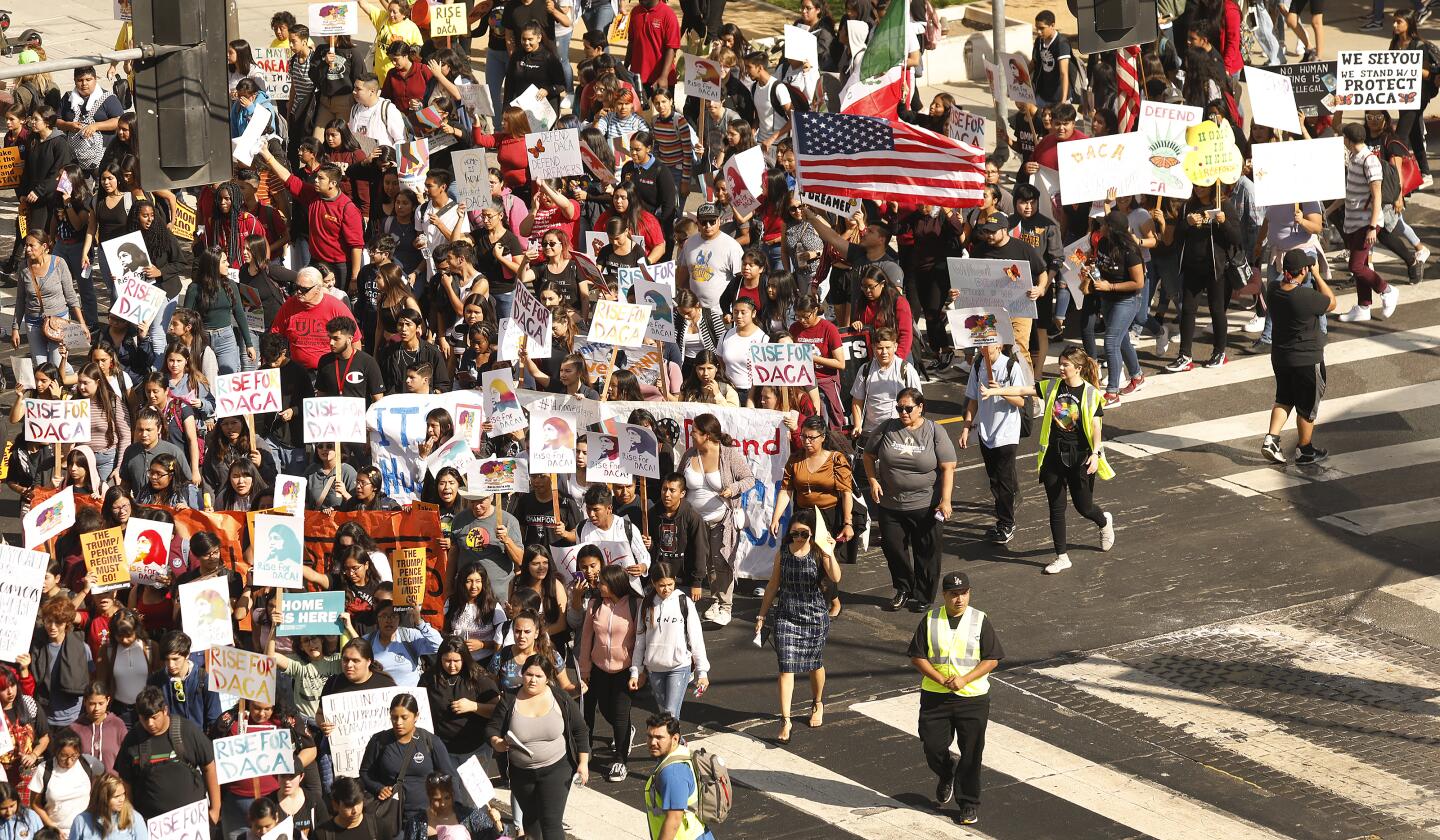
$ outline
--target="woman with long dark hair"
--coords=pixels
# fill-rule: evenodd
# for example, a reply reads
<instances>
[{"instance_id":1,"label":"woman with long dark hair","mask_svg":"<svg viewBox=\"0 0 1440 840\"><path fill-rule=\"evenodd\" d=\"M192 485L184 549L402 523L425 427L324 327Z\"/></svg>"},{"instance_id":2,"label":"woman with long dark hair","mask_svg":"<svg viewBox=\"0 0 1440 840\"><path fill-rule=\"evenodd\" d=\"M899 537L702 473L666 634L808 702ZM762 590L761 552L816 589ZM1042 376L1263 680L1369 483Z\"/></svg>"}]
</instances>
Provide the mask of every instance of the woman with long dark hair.
<instances>
[{"instance_id":1,"label":"woman with long dark hair","mask_svg":"<svg viewBox=\"0 0 1440 840\"><path fill-rule=\"evenodd\" d=\"M903 293L888 278L883 267L877 264L870 264L860 270L861 306L856 319L850 326L856 330L874 330L885 326L897 331L897 356L902 359L908 359L911 352L914 324L909 303Z\"/></svg>"},{"instance_id":2,"label":"woman with long dark hair","mask_svg":"<svg viewBox=\"0 0 1440 840\"><path fill-rule=\"evenodd\" d=\"M212 212L199 238L199 244L206 248L215 248L224 254L231 265L238 266L243 260L242 250L246 238L250 236L265 236L265 231L256 217L245 210L240 185L232 181L219 184L214 189L211 206Z\"/></svg>"},{"instance_id":3,"label":"woman with long dark hair","mask_svg":"<svg viewBox=\"0 0 1440 840\"><path fill-rule=\"evenodd\" d=\"M452 635L444 639L436 652L433 666L422 676L419 687L426 691L436 726L436 734L445 744L456 764L462 764L473 754L490 752L483 732L501 694L496 683L470 655L466 639Z\"/></svg>"},{"instance_id":4,"label":"woman with long dark hair","mask_svg":"<svg viewBox=\"0 0 1440 840\"><path fill-rule=\"evenodd\" d=\"M17 279L17 297L12 318L11 346L18 350L21 338L21 323L25 325L33 364L37 366L46 362L59 366L62 362L62 343L49 337L43 327L49 318L59 318L62 322L71 317L87 330L74 279L64 261L52 254L52 240L45 231L31 229L24 240L23 248L25 259Z\"/></svg>"},{"instance_id":5,"label":"woman with long dark hair","mask_svg":"<svg viewBox=\"0 0 1440 840\"><path fill-rule=\"evenodd\" d=\"M216 493L215 510L245 512L267 510L273 506L272 488L255 465L246 459L231 461L228 471L227 479Z\"/></svg>"},{"instance_id":6,"label":"woman with long dark hair","mask_svg":"<svg viewBox=\"0 0 1440 840\"><path fill-rule=\"evenodd\" d=\"M239 270L240 283L253 290L260 301L265 324L273 323L280 308L288 297L295 282L295 272L269 259L269 247L265 237L261 235L253 235L245 238Z\"/></svg>"},{"instance_id":7,"label":"woman with long dark hair","mask_svg":"<svg viewBox=\"0 0 1440 840\"><path fill-rule=\"evenodd\" d=\"M124 400L118 399L106 380L105 375L97 364L88 361L79 371L76 386L77 396L91 402L91 437L88 445L95 455L95 483L115 484L119 482L120 458L130 444L130 412Z\"/></svg>"},{"instance_id":8,"label":"woman with long dark hair","mask_svg":"<svg viewBox=\"0 0 1440 840\"><path fill-rule=\"evenodd\" d=\"M685 476L688 500L705 522L713 575L711 587L716 602L705 612L705 619L723 626L730 622L734 580L734 559L739 529L737 514L742 510L741 497L753 488L756 481L735 440L724 433L719 420L711 413L696 416L691 431L691 444L677 464Z\"/></svg>"},{"instance_id":9,"label":"woman with long dark hair","mask_svg":"<svg viewBox=\"0 0 1440 840\"><path fill-rule=\"evenodd\" d=\"M568 640L565 612L569 602L566 589L552 563L549 551L545 546L531 544L526 546L523 558L511 584L512 591L518 588L534 591L541 599L541 615L545 623L544 630L556 646L564 648Z\"/></svg>"},{"instance_id":10,"label":"woman with long dark hair","mask_svg":"<svg viewBox=\"0 0 1440 840\"><path fill-rule=\"evenodd\" d=\"M589 781L590 735L583 717L575 704L556 684L560 675L553 661L540 653L526 658L522 664L520 689L515 693L503 695L485 731L495 752L507 754L512 791L523 815L524 835L550 840L564 837L563 818L572 778L577 773L582 787ZM517 749L511 750L510 738L518 742Z\"/></svg>"},{"instance_id":11,"label":"woman with long dark hair","mask_svg":"<svg viewBox=\"0 0 1440 840\"><path fill-rule=\"evenodd\" d=\"M453 776L456 768L444 741L417 726L419 706L413 694L403 693L394 696L390 704L391 728L371 736L361 760L360 778L367 791L379 801L398 797L402 811L401 836L406 840L425 840L427 833L426 817L429 799L426 789L426 778L432 773L438 772Z\"/></svg>"},{"instance_id":12,"label":"woman with long dark hair","mask_svg":"<svg viewBox=\"0 0 1440 840\"><path fill-rule=\"evenodd\" d=\"M127 232L141 231L150 263L143 271L148 281L162 288L170 300L165 309L152 320L148 333L151 351L157 357L164 353L166 342L166 331L172 314L179 301L175 300L181 289L181 275L186 269L180 245L158 214L156 205L148 200L135 200L131 206Z\"/></svg>"},{"instance_id":13,"label":"woman with long dark hair","mask_svg":"<svg viewBox=\"0 0 1440 840\"><path fill-rule=\"evenodd\" d=\"M230 259L219 247L213 246L196 253L194 280L187 289L182 306L196 310L202 317L211 347L215 351L220 374L236 373L241 370L240 350L236 342L237 331L243 343L245 352L252 364L258 359L256 341L245 315L240 295L229 279ZM236 242L237 255L240 247L238 240L230 240Z\"/></svg>"},{"instance_id":14,"label":"woman with long dark hair","mask_svg":"<svg viewBox=\"0 0 1440 840\"><path fill-rule=\"evenodd\" d=\"M1122 210L1111 210L1100 221L1099 227L1091 236L1095 275L1091 282L1091 296L1096 298L1105 323L1105 349L1108 365L1108 380L1103 399L1107 406L1119 405L1122 394L1132 393L1143 386L1144 378L1129 328L1134 320L1145 284L1143 255L1130 226L1128 216ZM1086 322L1086 353L1094 350L1094 329ZM1129 383L1121 389L1122 362ZM1091 309L1088 296L1086 310Z\"/></svg>"},{"instance_id":15,"label":"woman with long dark hair","mask_svg":"<svg viewBox=\"0 0 1440 840\"><path fill-rule=\"evenodd\" d=\"M473 561L464 566L456 578L459 586L456 592L446 603L444 626L446 635L462 641L468 654L475 662L484 663L501 647L503 640L498 632L505 622L505 614L498 601L483 562Z\"/></svg>"},{"instance_id":16,"label":"woman with long dark hair","mask_svg":"<svg viewBox=\"0 0 1440 840\"><path fill-rule=\"evenodd\" d=\"M1192 352L1200 294L1204 292L1207 298L1214 340L1213 354L1201 366L1216 367L1225 364L1228 330L1226 311L1232 290L1225 277L1228 255L1241 244L1239 213L1230 198L1218 198L1216 192L1221 187L1217 184L1209 187L1196 185L1179 221L1178 237L1183 242L1182 261L1183 290L1179 356L1165 368L1171 373L1191 370L1195 365Z\"/></svg>"},{"instance_id":17,"label":"woman with long dark hair","mask_svg":"<svg viewBox=\"0 0 1440 840\"><path fill-rule=\"evenodd\" d=\"M738 392L729 382L725 370L725 363L719 354L712 350L704 349L695 355L689 368L689 372L682 383L678 399L685 402L698 402L737 407L741 404Z\"/></svg>"}]
</instances>

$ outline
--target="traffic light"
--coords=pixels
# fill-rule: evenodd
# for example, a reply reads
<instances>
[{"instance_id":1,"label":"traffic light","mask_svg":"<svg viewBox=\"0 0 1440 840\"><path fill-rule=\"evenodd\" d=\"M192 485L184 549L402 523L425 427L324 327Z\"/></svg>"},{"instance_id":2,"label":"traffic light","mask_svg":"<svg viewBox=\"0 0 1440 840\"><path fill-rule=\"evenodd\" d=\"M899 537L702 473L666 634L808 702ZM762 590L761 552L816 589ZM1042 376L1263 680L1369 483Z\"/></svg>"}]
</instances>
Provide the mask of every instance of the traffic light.
<instances>
[{"instance_id":1,"label":"traffic light","mask_svg":"<svg viewBox=\"0 0 1440 840\"><path fill-rule=\"evenodd\" d=\"M1080 50L1086 54L1118 49L1125 46L1146 44L1157 40L1158 26L1155 0L1078 0L1078 30Z\"/></svg>"},{"instance_id":2,"label":"traffic light","mask_svg":"<svg viewBox=\"0 0 1440 840\"><path fill-rule=\"evenodd\" d=\"M188 49L135 62L135 101L141 171L146 189L170 189L225 181L231 173L228 80L226 61L227 33L227 0L134 0L132 16L135 44L184 46Z\"/></svg>"}]
</instances>

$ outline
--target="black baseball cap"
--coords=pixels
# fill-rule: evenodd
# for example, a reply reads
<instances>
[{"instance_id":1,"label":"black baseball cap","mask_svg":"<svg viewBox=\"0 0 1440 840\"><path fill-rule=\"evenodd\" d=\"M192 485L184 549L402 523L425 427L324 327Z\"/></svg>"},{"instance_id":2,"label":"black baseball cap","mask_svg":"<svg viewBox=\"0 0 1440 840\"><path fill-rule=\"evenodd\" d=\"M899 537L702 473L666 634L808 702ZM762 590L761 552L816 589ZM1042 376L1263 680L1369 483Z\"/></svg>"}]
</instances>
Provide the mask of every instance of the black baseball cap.
<instances>
[{"instance_id":1,"label":"black baseball cap","mask_svg":"<svg viewBox=\"0 0 1440 840\"><path fill-rule=\"evenodd\" d=\"M958 590L967 591L971 588L971 584L967 574L960 571L955 571L946 574L942 580L942 590L947 591Z\"/></svg>"},{"instance_id":2,"label":"black baseball cap","mask_svg":"<svg viewBox=\"0 0 1440 840\"><path fill-rule=\"evenodd\" d=\"M699 206L696 212L696 219L716 219L720 214L718 206L712 203L707 203Z\"/></svg>"},{"instance_id":3,"label":"black baseball cap","mask_svg":"<svg viewBox=\"0 0 1440 840\"><path fill-rule=\"evenodd\" d=\"M1009 218L1003 213L997 213L988 217L976 226L976 231L983 234L996 232L1011 229L1011 224Z\"/></svg>"},{"instance_id":4,"label":"black baseball cap","mask_svg":"<svg viewBox=\"0 0 1440 840\"><path fill-rule=\"evenodd\" d=\"M1311 252L1302 248L1294 248L1285 253L1282 262L1283 271L1287 276L1301 276L1307 269L1316 264L1315 258Z\"/></svg>"}]
</instances>

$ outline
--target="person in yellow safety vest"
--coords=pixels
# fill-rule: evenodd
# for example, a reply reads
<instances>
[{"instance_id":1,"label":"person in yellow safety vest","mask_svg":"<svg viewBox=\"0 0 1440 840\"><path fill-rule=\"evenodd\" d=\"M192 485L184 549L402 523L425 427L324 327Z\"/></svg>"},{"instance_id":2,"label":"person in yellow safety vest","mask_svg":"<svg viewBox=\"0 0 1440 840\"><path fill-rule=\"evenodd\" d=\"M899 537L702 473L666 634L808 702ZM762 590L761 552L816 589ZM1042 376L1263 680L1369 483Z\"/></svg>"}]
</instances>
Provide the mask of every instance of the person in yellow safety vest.
<instances>
[{"instance_id":1,"label":"person in yellow safety vest","mask_svg":"<svg viewBox=\"0 0 1440 840\"><path fill-rule=\"evenodd\" d=\"M988 675L1005 655L991 622L984 612L970 607L971 583L965 572L950 572L942 580L944 604L927 612L914 634L907 654L922 677L918 731L929 768L939 777L935 795L937 807L949 803L959 785L960 823L967 826L977 823L980 798L980 771L990 706ZM958 735L960 750L958 762L949 749Z\"/></svg>"},{"instance_id":2,"label":"person in yellow safety vest","mask_svg":"<svg viewBox=\"0 0 1440 840\"><path fill-rule=\"evenodd\" d=\"M714 836L698 818L695 812L699 789L688 749L681 744L679 720L667 712L660 712L647 719L647 737L650 754L658 762L655 770L647 781L644 792L650 840L715 840Z\"/></svg>"},{"instance_id":3,"label":"person in yellow safety vest","mask_svg":"<svg viewBox=\"0 0 1440 840\"><path fill-rule=\"evenodd\" d=\"M1044 410L1040 417L1037 469L1048 499L1050 525L1056 558L1043 569L1046 574L1055 574L1072 567L1067 551L1065 515L1067 491L1077 511L1099 529L1101 551L1110 551L1115 543L1114 517L1094 503L1094 479L1109 480L1115 475L1105 456L1102 440L1102 419L1104 411L1098 386L1098 365L1082 348L1071 345L1059 355L1060 378L1043 380L1037 384L1000 387L993 381L980 390L982 397L1038 397L1043 401Z\"/></svg>"}]
</instances>

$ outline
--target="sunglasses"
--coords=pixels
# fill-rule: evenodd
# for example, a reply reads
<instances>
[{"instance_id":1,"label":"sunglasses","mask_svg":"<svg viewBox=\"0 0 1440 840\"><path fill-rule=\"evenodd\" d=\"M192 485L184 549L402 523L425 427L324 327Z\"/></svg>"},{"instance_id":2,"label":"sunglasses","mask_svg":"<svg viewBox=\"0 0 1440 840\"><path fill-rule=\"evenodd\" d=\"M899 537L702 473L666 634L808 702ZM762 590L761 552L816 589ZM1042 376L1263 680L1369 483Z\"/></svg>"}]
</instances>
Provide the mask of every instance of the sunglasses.
<instances>
[{"instance_id":1,"label":"sunglasses","mask_svg":"<svg viewBox=\"0 0 1440 840\"><path fill-rule=\"evenodd\" d=\"M790 539L794 540L803 539L809 539L812 535L812 531L801 529L797 529L790 532Z\"/></svg>"},{"instance_id":2,"label":"sunglasses","mask_svg":"<svg viewBox=\"0 0 1440 840\"><path fill-rule=\"evenodd\" d=\"M297 296L304 296L319 287L317 285L303 286L297 286L295 287Z\"/></svg>"},{"instance_id":3,"label":"sunglasses","mask_svg":"<svg viewBox=\"0 0 1440 840\"><path fill-rule=\"evenodd\" d=\"M898 405L896 407L897 412L904 414L908 414L915 410L919 406L913 405L906 406Z\"/></svg>"}]
</instances>

